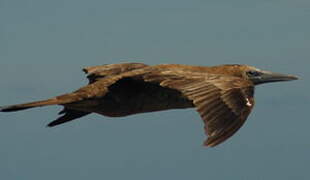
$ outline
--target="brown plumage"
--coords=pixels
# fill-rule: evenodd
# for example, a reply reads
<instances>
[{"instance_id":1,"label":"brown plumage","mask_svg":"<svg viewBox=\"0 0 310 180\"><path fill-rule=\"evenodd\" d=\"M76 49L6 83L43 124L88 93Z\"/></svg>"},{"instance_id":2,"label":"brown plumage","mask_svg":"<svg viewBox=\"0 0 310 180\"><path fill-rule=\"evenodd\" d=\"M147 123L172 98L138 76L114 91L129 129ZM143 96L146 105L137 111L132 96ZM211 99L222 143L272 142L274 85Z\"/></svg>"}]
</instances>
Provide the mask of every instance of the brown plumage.
<instances>
[{"instance_id":1,"label":"brown plumage","mask_svg":"<svg viewBox=\"0 0 310 180\"><path fill-rule=\"evenodd\" d=\"M16 111L36 107L50 105L61 105L65 108L59 113L64 115L47 125L49 126L55 126L92 113L96 113L112 117L117 117L140 113L165 110L196 107L205 124L205 131L209 138L203 143L207 146L215 146L221 143L233 135L244 123L254 105L254 85L270 82L294 80L298 78L291 75L285 75L263 71L247 65L225 65L209 67L172 64L166 64L150 66L139 63L126 63L122 64L116 64L97 66L85 68L84 72L88 74L89 84L71 93L55 97L47 100L9 106L1 107L0 111L5 112Z\"/></svg>"}]
</instances>

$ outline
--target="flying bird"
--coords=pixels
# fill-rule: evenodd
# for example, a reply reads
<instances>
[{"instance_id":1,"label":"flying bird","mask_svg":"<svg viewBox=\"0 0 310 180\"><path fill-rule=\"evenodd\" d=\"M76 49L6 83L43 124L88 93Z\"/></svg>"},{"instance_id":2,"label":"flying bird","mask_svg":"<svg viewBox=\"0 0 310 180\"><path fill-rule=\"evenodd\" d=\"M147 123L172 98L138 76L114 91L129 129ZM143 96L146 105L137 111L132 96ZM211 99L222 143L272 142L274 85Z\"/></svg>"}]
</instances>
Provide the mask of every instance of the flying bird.
<instances>
[{"instance_id":1,"label":"flying bird","mask_svg":"<svg viewBox=\"0 0 310 180\"><path fill-rule=\"evenodd\" d=\"M91 113L95 113L111 117L120 117L140 113L159 111L173 109L191 108L195 107L203 120L205 132L208 137L204 145L211 147L218 145L233 135L244 124L254 105L254 86L271 82L297 80L297 76L275 73L261 70L251 66L234 64L229 65L209 66L195 66L176 64L172 64L148 65L140 63L124 63L120 64L113 64L89 67L83 69L89 80L89 84L71 93L58 96L45 100L21 104L0 107L0 111L5 112L17 111L37 107L52 105L60 105L64 107L60 113L62 116L48 124L49 128L87 115Z\"/></svg>"}]
</instances>

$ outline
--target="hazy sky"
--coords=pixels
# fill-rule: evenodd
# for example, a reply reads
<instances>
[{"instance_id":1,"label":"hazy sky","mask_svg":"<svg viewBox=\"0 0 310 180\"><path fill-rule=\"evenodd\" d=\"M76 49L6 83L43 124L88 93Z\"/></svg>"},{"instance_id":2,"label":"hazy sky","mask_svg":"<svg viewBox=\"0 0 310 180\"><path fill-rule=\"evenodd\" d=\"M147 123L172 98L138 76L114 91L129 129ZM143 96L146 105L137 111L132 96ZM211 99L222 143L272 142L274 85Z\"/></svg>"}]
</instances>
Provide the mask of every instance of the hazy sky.
<instances>
[{"instance_id":1,"label":"hazy sky","mask_svg":"<svg viewBox=\"0 0 310 180\"><path fill-rule=\"evenodd\" d=\"M209 0L159 0L155 1L139 0L0 0L0 105L5 105L47 98L74 90L87 83L81 68L88 66L124 62L141 62L149 64L168 63L178 63L198 65L210 65L236 63L253 65L263 69L299 75L301 80L292 82L263 85L256 89L256 106L244 126L228 141L215 148L206 148L201 145L205 138L201 119L194 109L169 111L136 115L122 118L110 118L97 115L90 115L73 122L54 128L45 128L46 124L56 118L60 107L48 107L13 113L0 113L0 179L10 180L99 179L117 180L126 179L142 180L175 179L181 180L196 179L224 180L229 179L250 179L254 180L273 179L289 180L293 179L306 180L310 179L310 130L309 110L310 42L310 0L289 0L227 0L221 1Z\"/></svg>"}]
</instances>

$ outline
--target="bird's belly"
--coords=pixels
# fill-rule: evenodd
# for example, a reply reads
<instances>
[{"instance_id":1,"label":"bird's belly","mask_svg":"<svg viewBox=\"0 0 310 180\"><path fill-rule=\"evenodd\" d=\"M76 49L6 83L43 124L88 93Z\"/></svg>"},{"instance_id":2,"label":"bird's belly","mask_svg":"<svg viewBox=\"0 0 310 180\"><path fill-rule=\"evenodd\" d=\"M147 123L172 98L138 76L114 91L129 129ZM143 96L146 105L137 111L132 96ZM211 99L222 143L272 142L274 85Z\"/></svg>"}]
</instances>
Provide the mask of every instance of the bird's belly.
<instances>
[{"instance_id":1,"label":"bird's belly","mask_svg":"<svg viewBox=\"0 0 310 180\"><path fill-rule=\"evenodd\" d=\"M119 94L112 93L107 95L101 100L100 105L98 110L97 108L95 112L106 116L117 117L140 113L150 112L174 109L188 108L193 107L193 102L184 97L178 92L177 93L173 90L169 89L162 91L148 91L136 93L137 92L130 92Z\"/></svg>"}]
</instances>

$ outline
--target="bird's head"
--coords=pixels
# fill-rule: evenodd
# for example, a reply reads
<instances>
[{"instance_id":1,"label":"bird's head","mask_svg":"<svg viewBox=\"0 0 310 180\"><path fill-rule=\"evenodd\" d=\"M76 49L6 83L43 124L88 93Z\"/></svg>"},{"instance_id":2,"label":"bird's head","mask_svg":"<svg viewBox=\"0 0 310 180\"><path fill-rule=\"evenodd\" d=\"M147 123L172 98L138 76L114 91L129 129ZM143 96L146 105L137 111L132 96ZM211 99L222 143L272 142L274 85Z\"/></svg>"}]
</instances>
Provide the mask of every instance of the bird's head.
<instances>
[{"instance_id":1,"label":"bird's head","mask_svg":"<svg viewBox=\"0 0 310 180\"><path fill-rule=\"evenodd\" d=\"M243 78L251 81L254 85L258 85L260 84L273 82L286 81L297 80L298 78L297 76L284 74L261 70L252 66L244 65L224 65L223 67L227 70L221 71L226 73L224 74L227 74Z\"/></svg>"},{"instance_id":2,"label":"bird's head","mask_svg":"<svg viewBox=\"0 0 310 180\"><path fill-rule=\"evenodd\" d=\"M268 71L261 70L257 68L251 66L243 65L242 71L243 77L248 79L253 82L254 85L258 85L260 84L273 82L286 81L297 80L298 78L297 76L285 74L277 73L272 72Z\"/></svg>"}]
</instances>

